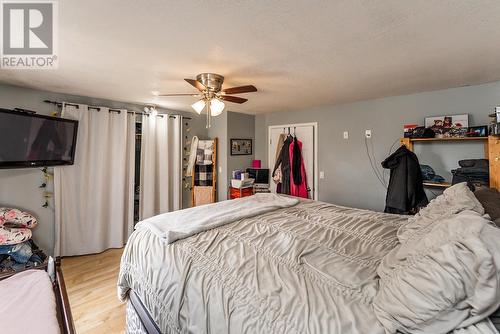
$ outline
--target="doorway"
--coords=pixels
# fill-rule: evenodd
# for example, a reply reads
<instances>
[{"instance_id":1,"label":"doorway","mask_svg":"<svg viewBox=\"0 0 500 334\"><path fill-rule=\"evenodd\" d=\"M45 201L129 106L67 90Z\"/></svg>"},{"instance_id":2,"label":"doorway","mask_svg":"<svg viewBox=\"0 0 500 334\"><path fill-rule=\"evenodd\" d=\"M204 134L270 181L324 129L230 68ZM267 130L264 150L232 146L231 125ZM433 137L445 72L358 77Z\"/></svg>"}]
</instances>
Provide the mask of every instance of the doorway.
<instances>
[{"instance_id":1,"label":"doorway","mask_svg":"<svg viewBox=\"0 0 500 334\"><path fill-rule=\"evenodd\" d=\"M280 134L285 133L295 134L302 143L302 154L306 171L307 185L310 190L310 198L318 201L318 165L317 161L318 125L315 121L314 123L303 123L279 125L268 126L268 136L269 140L268 147L268 165L271 173L272 173L276 159L276 148ZM276 185L271 179L270 186L271 192L276 193Z\"/></svg>"}]
</instances>

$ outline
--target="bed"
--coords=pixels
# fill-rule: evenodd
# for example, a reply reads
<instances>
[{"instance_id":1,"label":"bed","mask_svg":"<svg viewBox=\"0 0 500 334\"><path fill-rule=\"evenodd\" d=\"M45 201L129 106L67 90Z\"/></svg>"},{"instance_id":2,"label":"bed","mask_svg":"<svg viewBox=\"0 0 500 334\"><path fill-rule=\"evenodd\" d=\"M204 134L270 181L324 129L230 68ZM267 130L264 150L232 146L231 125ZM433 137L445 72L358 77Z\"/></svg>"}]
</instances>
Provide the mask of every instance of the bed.
<instances>
[{"instance_id":1,"label":"bed","mask_svg":"<svg viewBox=\"0 0 500 334\"><path fill-rule=\"evenodd\" d=\"M60 334L58 333L70 334L75 333L72 318L66 293L62 273L59 266L57 266L54 283L50 278L49 274L44 269L31 269L23 271L0 280L0 332L12 334L36 333L45 334Z\"/></svg>"},{"instance_id":2,"label":"bed","mask_svg":"<svg viewBox=\"0 0 500 334\"><path fill-rule=\"evenodd\" d=\"M500 249L489 240L481 240L485 234L500 237L498 229L490 225L471 195L455 206L451 197L464 196L466 188L456 187L448 192L448 197L431 205L409 224L409 217L350 208L309 200L262 211L247 198L214 204L204 209L196 208L155 217L150 224L143 222L130 237L123 255L118 282L118 297L127 302L127 333L370 333L377 334L397 332L418 333L456 332L461 334L497 333L488 317L498 306L500 285L496 268L500 268ZM461 251L479 241L491 248L490 257L478 251L464 257L465 263L458 261L443 264L445 272L454 266L464 266L464 273L478 267L478 262L494 264L477 276L452 273L463 286L473 286L465 293L436 293L433 289L445 289L439 280L430 285L427 275L435 275L441 268L427 272L444 252ZM442 236L451 229L446 222L437 231L429 227L437 214L458 221L451 236ZM404 247L414 244L427 246L419 251L424 254L420 258ZM478 296L493 292L493 298L489 298L486 305L477 305ZM237 215L225 215L224 205L232 205ZM486 275L485 286L475 284L481 275ZM261 193L264 202L270 203L275 199ZM415 304L415 294L425 295ZM204 220L198 217L209 214L214 215ZM432 242L442 245L436 248L428 245ZM395 277L402 287L394 286ZM421 281L427 283L415 290ZM477 227L472 233L468 225ZM441 238L438 242L432 239L437 235ZM443 208L443 203L455 208ZM431 257L433 264L425 263ZM419 261L425 266L418 268Z\"/></svg>"}]
</instances>

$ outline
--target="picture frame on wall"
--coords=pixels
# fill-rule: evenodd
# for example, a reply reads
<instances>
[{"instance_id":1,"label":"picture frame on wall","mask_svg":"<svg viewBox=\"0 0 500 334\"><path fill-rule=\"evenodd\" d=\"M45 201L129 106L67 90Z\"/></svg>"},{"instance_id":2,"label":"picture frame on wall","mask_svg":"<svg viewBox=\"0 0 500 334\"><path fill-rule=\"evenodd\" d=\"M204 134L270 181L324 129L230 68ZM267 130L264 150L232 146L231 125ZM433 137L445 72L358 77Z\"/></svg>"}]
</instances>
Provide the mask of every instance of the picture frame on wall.
<instances>
[{"instance_id":1,"label":"picture frame on wall","mask_svg":"<svg viewBox=\"0 0 500 334\"><path fill-rule=\"evenodd\" d=\"M461 114L459 115L433 116L425 118L425 127L433 130L438 138L449 137L465 137L469 126L469 114Z\"/></svg>"},{"instance_id":2,"label":"picture frame on wall","mask_svg":"<svg viewBox=\"0 0 500 334\"><path fill-rule=\"evenodd\" d=\"M488 127L486 126L477 126L473 127L469 127L467 135L469 137L487 137L488 135Z\"/></svg>"},{"instance_id":3,"label":"picture frame on wall","mask_svg":"<svg viewBox=\"0 0 500 334\"><path fill-rule=\"evenodd\" d=\"M231 155L253 155L252 139L230 139Z\"/></svg>"}]
</instances>

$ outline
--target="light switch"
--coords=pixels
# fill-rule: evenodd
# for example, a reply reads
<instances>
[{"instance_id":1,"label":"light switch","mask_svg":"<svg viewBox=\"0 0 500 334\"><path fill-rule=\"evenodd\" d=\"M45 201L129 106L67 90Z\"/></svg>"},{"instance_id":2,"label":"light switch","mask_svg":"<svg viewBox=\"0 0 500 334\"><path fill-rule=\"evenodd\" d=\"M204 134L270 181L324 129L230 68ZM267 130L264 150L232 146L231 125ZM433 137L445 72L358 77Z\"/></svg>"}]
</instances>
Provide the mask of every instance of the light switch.
<instances>
[{"instance_id":1,"label":"light switch","mask_svg":"<svg viewBox=\"0 0 500 334\"><path fill-rule=\"evenodd\" d=\"M325 178L325 174L324 171L320 171L319 176L320 179L324 179Z\"/></svg>"},{"instance_id":2,"label":"light switch","mask_svg":"<svg viewBox=\"0 0 500 334\"><path fill-rule=\"evenodd\" d=\"M219 166L219 174L222 174L222 166Z\"/></svg>"},{"instance_id":3,"label":"light switch","mask_svg":"<svg viewBox=\"0 0 500 334\"><path fill-rule=\"evenodd\" d=\"M348 139L349 138L349 134L348 131L344 131L343 133L343 137L344 139Z\"/></svg>"},{"instance_id":4,"label":"light switch","mask_svg":"<svg viewBox=\"0 0 500 334\"><path fill-rule=\"evenodd\" d=\"M372 137L372 131L370 129L366 129L368 130L365 130L365 137L369 139Z\"/></svg>"}]
</instances>

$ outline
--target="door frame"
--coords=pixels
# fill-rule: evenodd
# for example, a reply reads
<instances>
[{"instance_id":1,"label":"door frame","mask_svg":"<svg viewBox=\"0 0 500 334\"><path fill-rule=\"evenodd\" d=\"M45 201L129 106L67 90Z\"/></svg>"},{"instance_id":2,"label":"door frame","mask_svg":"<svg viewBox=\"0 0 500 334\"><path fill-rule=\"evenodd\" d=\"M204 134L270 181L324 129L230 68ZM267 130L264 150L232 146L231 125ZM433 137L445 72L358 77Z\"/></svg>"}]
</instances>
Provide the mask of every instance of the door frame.
<instances>
[{"instance_id":1,"label":"door frame","mask_svg":"<svg viewBox=\"0 0 500 334\"><path fill-rule=\"evenodd\" d=\"M296 123L277 125L272 125L268 126L267 141L266 145L268 153L268 164L271 174L274 167L269 165L272 160L272 154L275 154L275 152L270 152L271 138L271 133L272 129L276 129L292 127L307 126L312 126L314 133L313 137L314 139L313 147L314 155L313 164L314 178L313 182L314 196L314 200L319 200L319 196L318 177L319 179L318 170L318 148L319 144L318 139L318 122L310 122L308 123Z\"/></svg>"}]
</instances>

